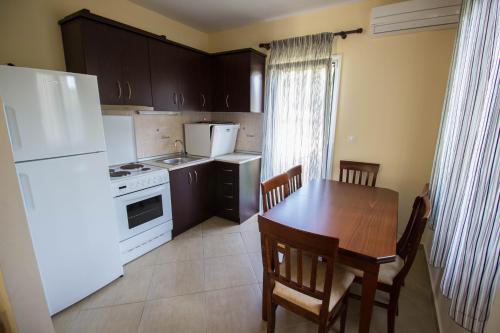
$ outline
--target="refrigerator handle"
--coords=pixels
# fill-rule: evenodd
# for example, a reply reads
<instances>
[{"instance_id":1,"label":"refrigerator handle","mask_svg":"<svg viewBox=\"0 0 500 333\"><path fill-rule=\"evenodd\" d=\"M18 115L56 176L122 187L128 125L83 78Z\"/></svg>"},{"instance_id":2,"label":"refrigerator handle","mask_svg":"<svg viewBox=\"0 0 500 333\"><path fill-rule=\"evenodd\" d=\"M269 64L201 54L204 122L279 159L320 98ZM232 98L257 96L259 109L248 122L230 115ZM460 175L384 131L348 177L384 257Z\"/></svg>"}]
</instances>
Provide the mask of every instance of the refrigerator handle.
<instances>
[{"instance_id":1,"label":"refrigerator handle","mask_svg":"<svg viewBox=\"0 0 500 333\"><path fill-rule=\"evenodd\" d=\"M30 210L34 210L35 208L34 200L28 175L21 173L19 175L20 187L26 208Z\"/></svg>"},{"instance_id":2,"label":"refrigerator handle","mask_svg":"<svg viewBox=\"0 0 500 333\"><path fill-rule=\"evenodd\" d=\"M0 98L0 106L4 113L5 114L9 136L13 150L17 150L22 147L19 129L15 112L12 108L5 105L2 98Z\"/></svg>"}]
</instances>

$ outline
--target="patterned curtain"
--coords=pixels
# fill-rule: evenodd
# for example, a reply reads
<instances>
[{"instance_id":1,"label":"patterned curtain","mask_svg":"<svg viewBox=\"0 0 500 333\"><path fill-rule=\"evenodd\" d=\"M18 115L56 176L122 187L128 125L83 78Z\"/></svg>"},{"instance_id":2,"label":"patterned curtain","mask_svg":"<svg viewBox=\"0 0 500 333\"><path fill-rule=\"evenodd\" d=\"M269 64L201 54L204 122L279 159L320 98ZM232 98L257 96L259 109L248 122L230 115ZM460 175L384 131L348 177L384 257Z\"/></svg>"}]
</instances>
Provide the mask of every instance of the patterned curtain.
<instances>
[{"instance_id":1,"label":"patterned curtain","mask_svg":"<svg viewBox=\"0 0 500 333\"><path fill-rule=\"evenodd\" d=\"M326 164L330 132L332 85L333 72L332 59L333 41L334 37L332 33L322 33L322 34L299 37L285 40L273 41L267 67L263 158L262 179L267 179L280 173L297 164L302 164L304 182L324 176L326 171Z\"/></svg>"},{"instance_id":2,"label":"patterned curtain","mask_svg":"<svg viewBox=\"0 0 500 333\"><path fill-rule=\"evenodd\" d=\"M441 284L442 293L451 300L449 314L460 325L469 331L482 332L488 316L498 276L500 249L500 49L500 0L464 0L443 114L431 182L431 199L434 204L430 222L435 232L430 261L433 265L445 268Z\"/></svg>"}]
</instances>

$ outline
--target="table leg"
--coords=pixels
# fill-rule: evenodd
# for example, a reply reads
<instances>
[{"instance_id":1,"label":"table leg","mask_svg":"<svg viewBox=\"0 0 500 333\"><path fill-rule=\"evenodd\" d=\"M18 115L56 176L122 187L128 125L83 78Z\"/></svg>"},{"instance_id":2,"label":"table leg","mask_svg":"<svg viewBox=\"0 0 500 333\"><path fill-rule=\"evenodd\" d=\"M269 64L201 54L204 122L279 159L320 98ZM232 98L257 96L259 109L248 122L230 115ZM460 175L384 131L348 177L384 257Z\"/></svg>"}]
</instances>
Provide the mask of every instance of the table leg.
<instances>
[{"instance_id":1,"label":"table leg","mask_svg":"<svg viewBox=\"0 0 500 333\"><path fill-rule=\"evenodd\" d=\"M263 276L263 280L262 295L262 320L267 321L267 314L266 297L267 287L268 289L267 282L265 276Z\"/></svg>"},{"instance_id":2,"label":"table leg","mask_svg":"<svg viewBox=\"0 0 500 333\"><path fill-rule=\"evenodd\" d=\"M377 285L379 269L379 264L374 264L364 270L363 277L362 288L361 303L359 323L359 333L368 333L370 329L370 324L372 315L373 307Z\"/></svg>"}]
</instances>

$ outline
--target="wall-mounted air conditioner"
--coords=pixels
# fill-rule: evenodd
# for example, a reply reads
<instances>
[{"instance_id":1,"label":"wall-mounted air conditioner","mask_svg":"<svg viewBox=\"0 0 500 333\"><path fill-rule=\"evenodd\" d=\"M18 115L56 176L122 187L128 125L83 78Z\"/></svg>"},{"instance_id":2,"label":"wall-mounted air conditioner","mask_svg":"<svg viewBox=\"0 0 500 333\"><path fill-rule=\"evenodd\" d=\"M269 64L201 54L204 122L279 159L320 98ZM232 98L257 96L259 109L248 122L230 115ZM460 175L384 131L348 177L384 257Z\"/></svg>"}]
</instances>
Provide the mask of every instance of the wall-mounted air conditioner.
<instances>
[{"instance_id":1,"label":"wall-mounted air conditioner","mask_svg":"<svg viewBox=\"0 0 500 333\"><path fill-rule=\"evenodd\" d=\"M448 28L458 24L462 0L411 0L372 8L371 17L371 30L372 34L376 35L400 32Z\"/></svg>"}]
</instances>

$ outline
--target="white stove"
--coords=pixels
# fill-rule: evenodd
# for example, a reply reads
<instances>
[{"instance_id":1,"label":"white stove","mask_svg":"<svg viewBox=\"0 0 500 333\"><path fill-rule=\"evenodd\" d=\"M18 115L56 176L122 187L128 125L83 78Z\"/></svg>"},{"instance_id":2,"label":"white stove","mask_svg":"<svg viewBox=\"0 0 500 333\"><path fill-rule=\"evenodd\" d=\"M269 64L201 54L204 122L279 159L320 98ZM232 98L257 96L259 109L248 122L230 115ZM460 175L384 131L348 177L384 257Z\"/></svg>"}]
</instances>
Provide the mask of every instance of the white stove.
<instances>
[{"instance_id":1,"label":"white stove","mask_svg":"<svg viewBox=\"0 0 500 333\"><path fill-rule=\"evenodd\" d=\"M168 170L157 167L133 162L131 163L121 164L110 167L111 188L118 219L122 263L124 264L167 242L172 239L171 232L173 227L172 219L169 179Z\"/></svg>"},{"instance_id":2,"label":"white stove","mask_svg":"<svg viewBox=\"0 0 500 333\"><path fill-rule=\"evenodd\" d=\"M135 162L131 163L121 164L109 168L109 173L112 185L112 195L115 197L165 183L169 183L169 177L167 169Z\"/></svg>"}]
</instances>

